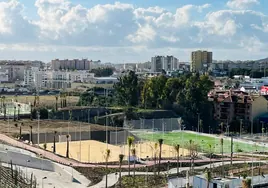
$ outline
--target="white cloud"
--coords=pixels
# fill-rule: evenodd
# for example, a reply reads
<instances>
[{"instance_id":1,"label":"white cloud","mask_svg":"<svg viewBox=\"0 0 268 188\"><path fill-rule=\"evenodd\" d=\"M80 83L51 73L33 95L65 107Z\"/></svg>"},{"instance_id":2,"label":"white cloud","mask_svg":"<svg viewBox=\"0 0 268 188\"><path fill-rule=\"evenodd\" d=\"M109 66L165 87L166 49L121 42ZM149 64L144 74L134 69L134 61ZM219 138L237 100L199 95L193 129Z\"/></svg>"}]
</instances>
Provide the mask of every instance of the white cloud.
<instances>
[{"instance_id":1,"label":"white cloud","mask_svg":"<svg viewBox=\"0 0 268 188\"><path fill-rule=\"evenodd\" d=\"M254 5L256 5L260 4L259 1L260 0L230 0L227 2L227 6L230 8L235 9L246 9Z\"/></svg>"},{"instance_id":2,"label":"white cloud","mask_svg":"<svg viewBox=\"0 0 268 188\"><path fill-rule=\"evenodd\" d=\"M198 5L187 5L180 7L176 7L176 11L170 11L159 6L151 7L137 7L131 4L117 2L112 4L99 4L89 8L78 4L74 4L69 0L36 0L35 4L38 17L33 21L23 15L24 5L17 0L11 0L9 1L0 2L0 49L2 53L6 51L27 52L50 53L55 53L51 59L58 56L56 52L68 52L64 54L78 54L82 56L94 53L99 55L107 53L116 58L115 53L119 51L121 56L130 57L130 53L134 53L137 57L137 53L144 52L155 55L154 50L165 53L175 52L177 48L181 52L185 49L209 48L213 50L227 49L238 50L246 50L256 54L266 48L268 43L267 33L268 31L268 17L263 13L251 10L240 10L254 4L248 0L246 1L229 1L237 10L224 10L212 11L210 4Z\"/></svg>"},{"instance_id":3,"label":"white cloud","mask_svg":"<svg viewBox=\"0 0 268 188\"><path fill-rule=\"evenodd\" d=\"M149 25L144 25L146 26L140 26L138 30L137 30L135 34L131 34L127 36L127 40L128 38L131 42L136 43L141 43L151 41L153 41L156 35L156 33L153 28Z\"/></svg>"},{"instance_id":4,"label":"white cloud","mask_svg":"<svg viewBox=\"0 0 268 188\"><path fill-rule=\"evenodd\" d=\"M162 39L168 42L174 43L180 41L180 38L172 36L161 36Z\"/></svg>"}]
</instances>

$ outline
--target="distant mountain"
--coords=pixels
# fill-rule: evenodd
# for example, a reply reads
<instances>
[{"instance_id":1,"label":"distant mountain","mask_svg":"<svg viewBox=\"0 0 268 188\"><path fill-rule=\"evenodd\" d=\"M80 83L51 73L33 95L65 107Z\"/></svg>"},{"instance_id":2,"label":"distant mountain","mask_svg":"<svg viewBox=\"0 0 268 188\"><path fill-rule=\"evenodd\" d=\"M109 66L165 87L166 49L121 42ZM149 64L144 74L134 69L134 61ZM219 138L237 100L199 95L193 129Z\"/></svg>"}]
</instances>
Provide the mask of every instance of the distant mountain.
<instances>
[{"instance_id":1,"label":"distant mountain","mask_svg":"<svg viewBox=\"0 0 268 188\"><path fill-rule=\"evenodd\" d=\"M264 59L257 60L255 61L259 63L262 62L268 62L268 58L266 58Z\"/></svg>"}]
</instances>

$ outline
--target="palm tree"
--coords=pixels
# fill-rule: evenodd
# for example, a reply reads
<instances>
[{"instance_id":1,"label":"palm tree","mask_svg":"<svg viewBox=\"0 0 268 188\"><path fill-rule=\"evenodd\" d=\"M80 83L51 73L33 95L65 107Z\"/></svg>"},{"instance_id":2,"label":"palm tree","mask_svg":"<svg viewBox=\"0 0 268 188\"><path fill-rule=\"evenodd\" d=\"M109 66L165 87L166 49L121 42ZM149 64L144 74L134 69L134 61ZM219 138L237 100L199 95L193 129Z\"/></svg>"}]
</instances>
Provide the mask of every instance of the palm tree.
<instances>
[{"instance_id":1,"label":"palm tree","mask_svg":"<svg viewBox=\"0 0 268 188\"><path fill-rule=\"evenodd\" d=\"M158 143L155 143L154 146L154 175L156 175L156 167L157 155Z\"/></svg>"},{"instance_id":2,"label":"palm tree","mask_svg":"<svg viewBox=\"0 0 268 188\"><path fill-rule=\"evenodd\" d=\"M224 176L224 168L223 164L224 166L223 157L223 138L220 139L221 149L221 153L222 167L222 176Z\"/></svg>"},{"instance_id":3,"label":"palm tree","mask_svg":"<svg viewBox=\"0 0 268 188\"><path fill-rule=\"evenodd\" d=\"M132 155L134 159L134 165L133 178L133 184L135 187L135 171L136 157L136 150L134 147L131 151Z\"/></svg>"},{"instance_id":4,"label":"palm tree","mask_svg":"<svg viewBox=\"0 0 268 188\"><path fill-rule=\"evenodd\" d=\"M212 153L213 155L212 150L212 145L210 144L208 144L209 151L210 165L210 171L211 169L211 165Z\"/></svg>"},{"instance_id":5,"label":"palm tree","mask_svg":"<svg viewBox=\"0 0 268 188\"><path fill-rule=\"evenodd\" d=\"M209 185L212 179L212 176L210 171L208 169L205 174L205 177L207 181L207 188L209 188Z\"/></svg>"},{"instance_id":6,"label":"palm tree","mask_svg":"<svg viewBox=\"0 0 268 188\"><path fill-rule=\"evenodd\" d=\"M17 120L20 120L20 111L21 105L19 103L18 105L17 118Z\"/></svg>"},{"instance_id":7,"label":"palm tree","mask_svg":"<svg viewBox=\"0 0 268 188\"><path fill-rule=\"evenodd\" d=\"M179 173L179 155L180 145L176 145L175 144L174 149L177 155L177 176Z\"/></svg>"},{"instance_id":8,"label":"palm tree","mask_svg":"<svg viewBox=\"0 0 268 188\"><path fill-rule=\"evenodd\" d=\"M54 135L53 146L53 153L56 153L56 137L57 131L54 131Z\"/></svg>"},{"instance_id":9,"label":"palm tree","mask_svg":"<svg viewBox=\"0 0 268 188\"><path fill-rule=\"evenodd\" d=\"M33 145L33 135L32 128L33 128L30 124L30 141Z\"/></svg>"},{"instance_id":10,"label":"palm tree","mask_svg":"<svg viewBox=\"0 0 268 188\"><path fill-rule=\"evenodd\" d=\"M161 139L158 139L159 147L160 151L159 149L159 157L158 170L158 176L160 173L160 167L161 159L162 149L163 141L165 140Z\"/></svg>"},{"instance_id":11,"label":"palm tree","mask_svg":"<svg viewBox=\"0 0 268 188\"><path fill-rule=\"evenodd\" d=\"M2 104L4 116L4 121L6 121L6 107L5 100L5 96L2 96L1 100L2 98Z\"/></svg>"},{"instance_id":12,"label":"palm tree","mask_svg":"<svg viewBox=\"0 0 268 188\"><path fill-rule=\"evenodd\" d=\"M3 111L4 115L4 121L6 121L6 104L4 102L3 106L3 110L4 112Z\"/></svg>"},{"instance_id":13,"label":"palm tree","mask_svg":"<svg viewBox=\"0 0 268 188\"><path fill-rule=\"evenodd\" d=\"M69 136L71 135L68 134L66 135L67 143L66 156L68 159L69 157Z\"/></svg>"},{"instance_id":14,"label":"palm tree","mask_svg":"<svg viewBox=\"0 0 268 188\"><path fill-rule=\"evenodd\" d=\"M106 177L105 175L106 179L106 186L105 187L107 188L108 186L108 161L111 155L111 153L110 149L106 149L105 155L104 158L105 156L106 165L105 170L106 168Z\"/></svg>"},{"instance_id":15,"label":"palm tree","mask_svg":"<svg viewBox=\"0 0 268 188\"><path fill-rule=\"evenodd\" d=\"M131 148L134 143L134 139L135 140L133 136L129 136L127 139L128 149L128 155L129 153L128 158L128 165L129 167L128 174L130 177L130 158Z\"/></svg>"},{"instance_id":16,"label":"palm tree","mask_svg":"<svg viewBox=\"0 0 268 188\"><path fill-rule=\"evenodd\" d=\"M122 186L121 181L122 181L121 178L121 172L122 168L121 168L124 157L124 155L123 154L119 154L119 171L120 169L119 174L119 186L121 187Z\"/></svg>"},{"instance_id":17,"label":"palm tree","mask_svg":"<svg viewBox=\"0 0 268 188\"><path fill-rule=\"evenodd\" d=\"M14 115L13 120L16 121L16 106L14 106Z\"/></svg>"},{"instance_id":18,"label":"palm tree","mask_svg":"<svg viewBox=\"0 0 268 188\"><path fill-rule=\"evenodd\" d=\"M20 126L20 140L22 137L22 126L24 126L24 125L23 121Z\"/></svg>"},{"instance_id":19,"label":"palm tree","mask_svg":"<svg viewBox=\"0 0 268 188\"><path fill-rule=\"evenodd\" d=\"M30 119L33 120L33 105L31 103L30 108Z\"/></svg>"},{"instance_id":20,"label":"palm tree","mask_svg":"<svg viewBox=\"0 0 268 188\"><path fill-rule=\"evenodd\" d=\"M55 99L56 99L55 108L56 112L58 109L58 100L59 96L57 95L56 94Z\"/></svg>"}]
</instances>

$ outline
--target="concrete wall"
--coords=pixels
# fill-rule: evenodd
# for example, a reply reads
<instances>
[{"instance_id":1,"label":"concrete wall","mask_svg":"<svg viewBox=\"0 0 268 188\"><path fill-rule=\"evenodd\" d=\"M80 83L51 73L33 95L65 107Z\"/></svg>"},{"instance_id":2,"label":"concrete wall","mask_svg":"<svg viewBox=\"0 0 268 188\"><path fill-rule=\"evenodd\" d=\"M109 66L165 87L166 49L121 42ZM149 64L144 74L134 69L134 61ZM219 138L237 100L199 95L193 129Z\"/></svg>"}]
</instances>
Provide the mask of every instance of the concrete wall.
<instances>
[{"instance_id":1,"label":"concrete wall","mask_svg":"<svg viewBox=\"0 0 268 188\"><path fill-rule=\"evenodd\" d=\"M0 151L0 157L1 161L5 163L9 163L12 161L13 164L16 165L38 169L42 169L48 171L55 171L54 165L51 161L39 158L32 157L28 155L23 154L11 151ZM31 162L26 162L29 160Z\"/></svg>"}]
</instances>

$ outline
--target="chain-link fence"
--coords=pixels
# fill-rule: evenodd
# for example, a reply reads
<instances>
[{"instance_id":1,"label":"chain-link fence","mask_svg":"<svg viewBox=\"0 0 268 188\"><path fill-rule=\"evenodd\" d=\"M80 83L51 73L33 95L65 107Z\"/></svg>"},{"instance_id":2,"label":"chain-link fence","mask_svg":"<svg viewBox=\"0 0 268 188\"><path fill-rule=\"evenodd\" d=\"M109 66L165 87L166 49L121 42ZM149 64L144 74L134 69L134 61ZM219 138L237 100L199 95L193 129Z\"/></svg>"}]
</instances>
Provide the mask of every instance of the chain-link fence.
<instances>
[{"instance_id":1,"label":"chain-link fence","mask_svg":"<svg viewBox=\"0 0 268 188\"><path fill-rule=\"evenodd\" d=\"M149 119L131 120L124 120L124 128L132 129L149 130L155 131L170 132L175 130L179 130L183 129L182 119L180 118L167 118L163 119Z\"/></svg>"}]
</instances>

